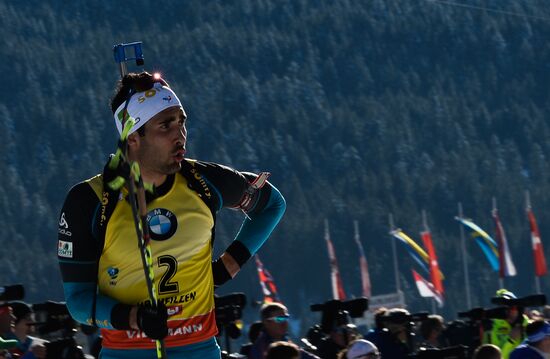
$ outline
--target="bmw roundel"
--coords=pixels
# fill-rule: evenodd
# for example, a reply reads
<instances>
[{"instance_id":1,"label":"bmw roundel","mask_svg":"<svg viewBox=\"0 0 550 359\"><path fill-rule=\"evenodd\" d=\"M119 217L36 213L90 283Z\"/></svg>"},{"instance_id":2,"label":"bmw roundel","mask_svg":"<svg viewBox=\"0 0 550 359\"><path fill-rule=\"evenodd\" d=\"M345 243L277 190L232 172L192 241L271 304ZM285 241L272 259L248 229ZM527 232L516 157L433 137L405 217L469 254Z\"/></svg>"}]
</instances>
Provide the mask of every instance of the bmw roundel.
<instances>
[{"instance_id":1,"label":"bmw roundel","mask_svg":"<svg viewBox=\"0 0 550 359\"><path fill-rule=\"evenodd\" d=\"M147 220L149 228L150 234L152 240L163 241L168 239L176 232L177 228L177 219L174 213L166 209L161 208L157 208L149 212L147 216Z\"/></svg>"}]
</instances>

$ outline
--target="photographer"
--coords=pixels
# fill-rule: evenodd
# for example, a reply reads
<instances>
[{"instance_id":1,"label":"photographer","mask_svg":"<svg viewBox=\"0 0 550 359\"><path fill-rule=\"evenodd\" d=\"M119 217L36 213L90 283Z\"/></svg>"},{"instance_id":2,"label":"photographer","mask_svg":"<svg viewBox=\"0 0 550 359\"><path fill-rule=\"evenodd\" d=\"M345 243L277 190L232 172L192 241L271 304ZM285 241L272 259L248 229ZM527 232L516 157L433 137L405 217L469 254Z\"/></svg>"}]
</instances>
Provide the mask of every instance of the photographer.
<instances>
[{"instance_id":1,"label":"photographer","mask_svg":"<svg viewBox=\"0 0 550 359\"><path fill-rule=\"evenodd\" d=\"M420 327L420 333L422 337L418 347L431 348L440 348L444 347L441 336L445 329L444 321L442 316L438 315L432 314L422 321Z\"/></svg>"},{"instance_id":2,"label":"photographer","mask_svg":"<svg viewBox=\"0 0 550 359\"><path fill-rule=\"evenodd\" d=\"M375 329L370 331L365 337L365 339L375 344L380 351L382 358L389 359L405 359L410 352L411 330L411 318L410 314L407 310L399 308L394 308L387 310L381 310L375 314Z\"/></svg>"},{"instance_id":3,"label":"photographer","mask_svg":"<svg viewBox=\"0 0 550 359\"><path fill-rule=\"evenodd\" d=\"M18 342L16 348L9 350L13 354L19 355L18 358L25 359L45 359L47 350L45 345L46 341L32 336L35 330L35 326L34 313L31 306L24 302L20 301L9 302L14 317L14 321L11 333L4 334L6 338L16 339Z\"/></svg>"},{"instance_id":4,"label":"photographer","mask_svg":"<svg viewBox=\"0 0 550 359\"><path fill-rule=\"evenodd\" d=\"M507 311L506 319L492 319L492 327L489 334L489 338L485 338L484 342L494 344L501 348L503 357L505 359L509 358L510 352L521 343L524 338L525 328L528 323L528 318L523 314L523 310L515 306L508 306ZM514 300L518 298L511 292L505 289L499 289L496 293L496 298L500 298L503 300Z\"/></svg>"},{"instance_id":5,"label":"photographer","mask_svg":"<svg viewBox=\"0 0 550 359\"><path fill-rule=\"evenodd\" d=\"M350 323L347 311L339 311L336 315L332 326L327 336L321 340L319 347L319 355L324 359L333 359L337 358L338 353L347 348L349 344L355 340L360 338L360 336L355 325Z\"/></svg>"}]
</instances>

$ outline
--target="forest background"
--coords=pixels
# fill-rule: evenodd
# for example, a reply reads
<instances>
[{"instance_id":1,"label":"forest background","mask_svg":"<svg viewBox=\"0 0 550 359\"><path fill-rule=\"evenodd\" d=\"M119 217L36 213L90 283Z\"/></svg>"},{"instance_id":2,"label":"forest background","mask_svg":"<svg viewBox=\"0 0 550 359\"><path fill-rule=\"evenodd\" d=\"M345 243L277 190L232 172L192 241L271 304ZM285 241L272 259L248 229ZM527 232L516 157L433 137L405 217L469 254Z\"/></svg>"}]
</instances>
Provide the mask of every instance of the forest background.
<instances>
[{"instance_id":1,"label":"forest background","mask_svg":"<svg viewBox=\"0 0 550 359\"><path fill-rule=\"evenodd\" d=\"M393 213L395 224L420 242L421 210L426 211L441 269L445 275L446 301L441 311L449 320L466 307L458 222L453 219L461 201L465 215L494 235L491 198L496 197L518 275L505 280L505 286L520 296L534 293L534 273L524 194L530 190L533 208L538 219L546 255L550 260L550 105L548 87L550 80L550 9L544 0L517 1L499 0L453 2L414 0L329 1L325 0L132 1L5 1L0 1L0 69L3 85L0 89L0 203L1 223L0 285L23 283L29 303L64 299L56 258L57 224L65 194L72 185L99 172L116 143L116 133L108 105L118 73L112 54L113 44L142 40L147 71L161 71L181 98L188 114L188 157L223 163L242 170L272 172L271 180L285 195L288 206L284 219L259 254L276 281L282 299L307 326L319 318L309 312L309 305L331 299L329 262L324 237L323 220L328 219L346 293L350 297L362 295L357 250L353 238L353 220L357 220L367 257L374 295L395 292L388 214ZM473 306L489 306L499 281L473 239L466 238ZM431 310L430 302L418 295L410 269L417 268L404 249L398 245L399 279L410 311ZM218 293L245 292L250 302L262 299L255 266L249 262L237 278ZM243 214L226 211L219 218L215 249L217 254L232 240ZM550 290L548 275L541 280L543 292ZM257 309L249 305L248 317L254 317Z\"/></svg>"}]
</instances>

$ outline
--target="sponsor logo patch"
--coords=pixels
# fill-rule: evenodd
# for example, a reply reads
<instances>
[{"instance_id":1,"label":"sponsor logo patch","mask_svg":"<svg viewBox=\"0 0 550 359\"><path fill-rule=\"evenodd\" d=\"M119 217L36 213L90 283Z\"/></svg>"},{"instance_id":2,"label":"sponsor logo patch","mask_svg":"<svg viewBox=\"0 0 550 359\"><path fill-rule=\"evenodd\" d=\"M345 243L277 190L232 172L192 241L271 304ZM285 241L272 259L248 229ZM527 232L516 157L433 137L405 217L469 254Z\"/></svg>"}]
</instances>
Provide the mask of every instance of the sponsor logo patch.
<instances>
[{"instance_id":1,"label":"sponsor logo patch","mask_svg":"<svg viewBox=\"0 0 550 359\"><path fill-rule=\"evenodd\" d=\"M161 208L157 208L149 212L147 216L147 222L149 226L150 231L151 239L158 241L163 241L171 238L177 229L178 223L175 214L170 211L166 209Z\"/></svg>"},{"instance_id":2,"label":"sponsor logo patch","mask_svg":"<svg viewBox=\"0 0 550 359\"><path fill-rule=\"evenodd\" d=\"M62 240L58 241L58 256L61 257L69 258L73 258L73 242L61 241Z\"/></svg>"}]
</instances>

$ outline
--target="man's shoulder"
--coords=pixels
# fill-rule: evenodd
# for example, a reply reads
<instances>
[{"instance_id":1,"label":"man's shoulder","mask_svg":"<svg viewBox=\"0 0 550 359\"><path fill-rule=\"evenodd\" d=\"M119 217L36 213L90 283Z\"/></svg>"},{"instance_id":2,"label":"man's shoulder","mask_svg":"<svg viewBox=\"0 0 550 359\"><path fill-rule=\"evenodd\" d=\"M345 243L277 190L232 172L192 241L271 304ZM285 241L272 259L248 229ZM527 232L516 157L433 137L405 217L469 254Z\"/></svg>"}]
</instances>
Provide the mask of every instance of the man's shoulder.
<instances>
[{"instance_id":1,"label":"man's shoulder","mask_svg":"<svg viewBox=\"0 0 550 359\"><path fill-rule=\"evenodd\" d=\"M79 201L84 200L92 200L101 198L102 188L102 178L100 174L93 177L77 183L70 188L67 195L67 200L75 200Z\"/></svg>"},{"instance_id":2,"label":"man's shoulder","mask_svg":"<svg viewBox=\"0 0 550 359\"><path fill-rule=\"evenodd\" d=\"M538 352L528 345L526 344L522 344L516 348L512 351L510 355L510 359L539 359L543 358Z\"/></svg>"}]
</instances>

